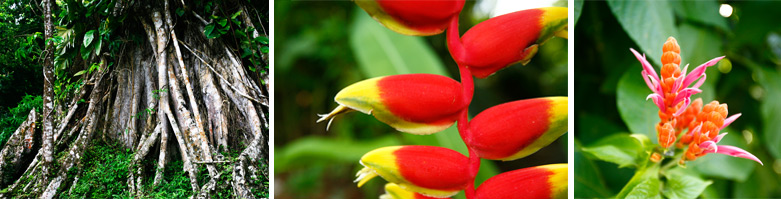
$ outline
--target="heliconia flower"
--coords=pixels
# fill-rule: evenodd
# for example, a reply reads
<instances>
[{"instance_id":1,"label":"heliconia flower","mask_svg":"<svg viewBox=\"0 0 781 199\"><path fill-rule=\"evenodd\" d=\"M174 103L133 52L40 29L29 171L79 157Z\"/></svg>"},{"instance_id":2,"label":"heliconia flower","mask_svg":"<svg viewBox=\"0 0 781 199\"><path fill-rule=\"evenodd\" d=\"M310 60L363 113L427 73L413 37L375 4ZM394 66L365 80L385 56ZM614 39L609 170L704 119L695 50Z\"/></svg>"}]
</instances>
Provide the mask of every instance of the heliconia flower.
<instances>
[{"instance_id":1,"label":"heliconia flower","mask_svg":"<svg viewBox=\"0 0 781 199\"><path fill-rule=\"evenodd\" d=\"M715 58L695 68L687 74L688 65L681 71L679 67L680 61L680 49L675 38L669 37L663 48L662 64L664 64L661 71L661 76L659 76L651 65L646 59L644 54L642 55L633 49L629 49L641 63L643 68L642 74L647 86L654 92L646 98L651 99L659 108L662 113L669 113L668 109L673 109L680 103L684 104L672 113L672 116L678 116L687 108L690 103L690 97L694 94L702 92L699 88L704 82L706 78L705 71L709 66L713 66L725 56ZM692 87L688 86L697 81ZM668 118L661 118L664 120Z\"/></svg>"},{"instance_id":2,"label":"heliconia flower","mask_svg":"<svg viewBox=\"0 0 781 199\"><path fill-rule=\"evenodd\" d=\"M718 133L723 129L737 119L742 114L736 114L727 118L728 111L726 104L719 104L718 101L713 101L703 107L701 112L697 116L696 121L699 125L691 130L681 138L681 144L689 144L689 148L685 152L680 162L682 164L686 161L691 161L696 159L709 153L718 153L753 160L761 164L763 164L756 156L744 150L734 146L716 145L727 133Z\"/></svg>"},{"instance_id":3,"label":"heliconia flower","mask_svg":"<svg viewBox=\"0 0 781 199\"><path fill-rule=\"evenodd\" d=\"M463 58L455 57L469 68L473 75L479 78L484 78L509 65L519 62L523 64L527 64L537 52L538 46L554 36L567 38L567 15L568 9L564 7L547 7L519 11L495 17L482 22L469 29L461 38L463 45Z\"/></svg>"},{"instance_id":4,"label":"heliconia flower","mask_svg":"<svg viewBox=\"0 0 781 199\"><path fill-rule=\"evenodd\" d=\"M524 198L534 198L538 199L557 198L566 198L568 185L568 164L552 164L527 168L506 172L490 178L481 184L476 191L476 198L483 199L487 199Z\"/></svg>"},{"instance_id":5,"label":"heliconia flower","mask_svg":"<svg viewBox=\"0 0 781 199\"><path fill-rule=\"evenodd\" d=\"M469 102L463 97L461 84L448 77L429 74L406 74L373 78L355 83L343 89L335 97L335 101L340 105L330 113L321 116L318 122L329 120L329 125L336 115L354 110L369 114L400 131L415 134L429 134L441 131L449 127L456 121L458 114Z\"/></svg>"},{"instance_id":6,"label":"heliconia flower","mask_svg":"<svg viewBox=\"0 0 781 199\"><path fill-rule=\"evenodd\" d=\"M405 0L401 1L397 0L356 0L355 3L384 26L400 34L422 36L440 34L447 28L452 18L460 13L464 5L464 0Z\"/></svg>"},{"instance_id":7,"label":"heliconia flower","mask_svg":"<svg viewBox=\"0 0 781 199\"><path fill-rule=\"evenodd\" d=\"M513 160L527 156L548 145L567 132L568 102L568 97L545 97L515 101L498 105L485 110L477 115L470 123L470 130L472 134L466 141L468 146L477 152L480 158L499 160Z\"/></svg>"},{"instance_id":8,"label":"heliconia flower","mask_svg":"<svg viewBox=\"0 0 781 199\"><path fill-rule=\"evenodd\" d=\"M438 197L432 197L424 195L419 193L408 191L402 188L398 185L394 183L390 183L386 184L385 189L386 193L378 197L381 199L438 199Z\"/></svg>"},{"instance_id":9,"label":"heliconia flower","mask_svg":"<svg viewBox=\"0 0 781 199\"><path fill-rule=\"evenodd\" d=\"M366 167L358 171L356 181L359 187L374 177L379 176L388 181L396 184L403 189L408 191L415 192L428 196L435 197L450 197L466 187L469 181L474 179L474 176L470 176L468 171L468 158L465 156L453 150L441 147L429 146L394 146L390 147L385 147L373 150L364 155L359 162Z\"/></svg>"}]
</instances>

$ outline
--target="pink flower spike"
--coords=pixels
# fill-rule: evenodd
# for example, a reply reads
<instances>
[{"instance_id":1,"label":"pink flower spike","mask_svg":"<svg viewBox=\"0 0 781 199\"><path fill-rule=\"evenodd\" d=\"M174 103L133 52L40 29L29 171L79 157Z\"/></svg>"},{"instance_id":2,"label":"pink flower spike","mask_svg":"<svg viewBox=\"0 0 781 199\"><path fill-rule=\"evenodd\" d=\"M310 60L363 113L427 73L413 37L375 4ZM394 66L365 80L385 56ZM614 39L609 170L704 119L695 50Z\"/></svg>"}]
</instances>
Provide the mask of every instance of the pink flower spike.
<instances>
[{"instance_id":1,"label":"pink flower spike","mask_svg":"<svg viewBox=\"0 0 781 199\"><path fill-rule=\"evenodd\" d=\"M739 114L735 114L725 119L723 125L719 128L722 129L723 129L729 125L742 115L741 113L737 113Z\"/></svg>"},{"instance_id":2,"label":"pink flower spike","mask_svg":"<svg viewBox=\"0 0 781 199\"><path fill-rule=\"evenodd\" d=\"M673 91L676 91L680 89L684 78L676 78L673 87ZM678 77L686 76L686 73L689 65L687 64L681 72L680 76Z\"/></svg>"},{"instance_id":3,"label":"pink flower spike","mask_svg":"<svg viewBox=\"0 0 781 199\"><path fill-rule=\"evenodd\" d=\"M712 139L713 142L718 143L722 138L728 134L729 133L724 132L726 133L722 133Z\"/></svg>"},{"instance_id":4,"label":"pink flower spike","mask_svg":"<svg viewBox=\"0 0 781 199\"><path fill-rule=\"evenodd\" d=\"M717 146L716 142L712 141L706 141L699 145L699 147L704 150L702 151L705 153L716 153L718 149Z\"/></svg>"},{"instance_id":5,"label":"pink flower spike","mask_svg":"<svg viewBox=\"0 0 781 199\"><path fill-rule=\"evenodd\" d=\"M636 57L641 63L642 66L645 72L647 72L656 82L660 82L659 77L659 76L648 61L647 61L645 56L643 53L642 57L638 52L631 48L630 49L630 50Z\"/></svg>"},{"instance_id":6,"label":"pink flower spike","mask_svg":"<svg viewBox=\"0 0 781 199\"><path fill-rule=\"evenodd\" d=\"M763 165L763 164L757 157L750 153L744 150L737 147L725 145L719 145L721 146L717 146L716 153L724 154L726 155L748 159L755 161Z\"/></svg>"},{"instance_id":7,"label":"pink flower spike","mask_svg":"<svg viewBox=\"0 0 781 199\"><path fill-rule=\"evenodd\" d=\"M696 80L704 74L707 67L715 65L719 61L725 57L726 56L722 56L713 59L697 67L688 74L685 78L683 82L683 87L687 87Z\"/></svg>"},{"instance_id":8,"label":"pink flower spike","mask_svg":"<svg viewBox=\"0 0 781 199\"><path fill-rule=\"evenodd\" d=\"M690 99L690 97L694 94L700 93L703 91L697 88L687 88L682 90L681 90L673 101L672 105L673 104L677 104L686 99ZM688 105L688 103L687 103L678 110L685 109L686 109Z\"/></svg>"},{"instance_id":9,"label":"pink flower spike","mask_svg":"<svg viewBox=\"0 0 781 199\"><path fill-rule=\"evenodd\" d=\"M654 93L661 94L659 95L663 94L661 85L657 82L654 79L654 78L649 75L648 75L646 71L642 71L641 73L646 84Z\"/></svg>"},{"instance_id":10,"label":"pink flower spike","mask_svg":"<svg viewBox=\"0 0 781 199\"><path fill-rule=\"evenodd\" d=\"M677 111L672 115L676 117L680 115L685 112L686 108L688 107L691 102L691 99L688 97L687 97L683 99L683 103L682 107L677 110Z\"/></svg>"},{"instance_id":11,"label":"pink flower spike","mask_svg":"<svg viewBox=\"0 0 781 199\"><path fill-rule=\"evenodd\" d=\"M662 96L656 93L652 93L647 96L646 100L650 99L654 100L653 101L658 107L661 111L665 111L664 100Z\"/></svg>"},{"instance_id":12,"label":"pink flower spike","mask_svg":"<svg viewBox=\"0 0 781 199\"><path fill-rule=\"evenodd\" d=\"M700 133L702 125L703 125L702 122L698 125L698 126L693 129L690 129L688 133L686 133L690 136L693 136L695 132L696 133Z\"/></svg>"}]
</instances>

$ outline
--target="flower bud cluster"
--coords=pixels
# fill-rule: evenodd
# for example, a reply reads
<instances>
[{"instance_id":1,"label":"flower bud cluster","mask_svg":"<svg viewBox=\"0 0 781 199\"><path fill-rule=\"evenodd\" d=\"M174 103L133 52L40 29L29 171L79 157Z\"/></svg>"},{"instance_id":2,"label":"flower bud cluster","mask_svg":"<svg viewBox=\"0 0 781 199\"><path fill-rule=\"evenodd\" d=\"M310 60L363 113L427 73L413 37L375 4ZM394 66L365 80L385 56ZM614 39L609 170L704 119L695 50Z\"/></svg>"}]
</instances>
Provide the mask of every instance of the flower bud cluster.
<instances>
[{"instance_id":1,"label":"flower bud cluster","mask_svg":"<svg viewBox=\"0 0 781 199\"><path fill-rule=\"evenodd\" d=\"M336 95L335 101L340 105L330 113L322 115L318 122L329 120L328 127L336 116L347 112L358 111L370 115L399 131L419 135L437 133L457 123L459 132L469 151L469 157L447 148L431 146L394 146L379 148L366 153L359 162L365 167L358 172L356 181L359 187L378 176L389 182L385 187L387 193L380 198L448 198L463 190L468 198L505 198L522 196L536 198L557 198L566 197L568 164L554 164L521 169L500 174L489 179L476 189L474 184L481 158L508 161L525 157L550 144L567 132L567 97L547 97L514 101L498 105L481 112L470 121L466 115L474 90L473 77L484 78L514 63L526 63L536 54L538 46L554 36L566 38L567 20L567 8L542 8L519 11L489 19L476 25L462 36L458 35L458 16L464 4L464 0L443 0L439 1L421 0L396 1L388 0L355 0L357 5L386 27L401 34L414 35L433 35L447 31L447 44L451 55L459 66L461 83L445 76L426 74L404 74L373 78L358 82L345 88Z\"/></svg>"}]
</instances>

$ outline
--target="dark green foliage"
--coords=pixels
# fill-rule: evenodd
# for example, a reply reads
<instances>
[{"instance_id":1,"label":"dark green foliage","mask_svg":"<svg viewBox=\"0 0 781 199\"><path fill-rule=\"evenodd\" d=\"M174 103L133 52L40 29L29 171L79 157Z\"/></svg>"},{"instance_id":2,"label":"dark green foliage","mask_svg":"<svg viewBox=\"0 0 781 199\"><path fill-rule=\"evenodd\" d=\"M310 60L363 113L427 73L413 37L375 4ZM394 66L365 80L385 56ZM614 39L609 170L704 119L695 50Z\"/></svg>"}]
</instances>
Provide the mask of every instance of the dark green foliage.
<instances>
[{"instance_id":1,"label":"dark green foliage","mask_svg":"<svg viewBox=\"0 0 781 199\"><path fill-rule=\"evenodd\" d=\"M34 95L40 95L42 91L42 69L39 61L43 47L43 37L41 33L43 30L42 19L36 7L28 0L9 0L0 2L0 97L0 113L7 107L11 107L21 100L21 98L27 94Z\"/></svg>"},{"instance_id":2,"label":"dark green foliage","mask_svg":"<svg viewBox=\"0 0 781 199\"><path fill-rule=\"evenodd\" d=\"M4 110L0 110L0 146L4 146L8 139L27 117L27 116L34 107L39 115L42 107L42 100L41 96L25 95L15 108L10 108L6 111Z\"/></svg>"},{"instance_id":3,"label":"dark green foliage","mask_svg":"<svg viewBox=\"0 0 781 199\"><path fill-rule=\"evenodd\" d=\"M76 168L71 170L80 170L81 174L77 183L71 189L70 196L78 198L107 198L128 197L131 195L127 191L127 181L129 174L129 167L133 153L123 149L119 146L112 146L102 142L94 142L92 146L86 150L85 156L83 158L83 164L81 168ZM71 174L77 174L76 171L69 171L69 180L73 179ZM65 194L69 192L66 189L65 192L59 192Z\"/></svg>"},{"instance_id":4,"label":"dark green foliage","mask_svg":"<svg viewBox=\"0 0 781 199\"><path fill-rule=\"evenodd\" d=\"M175 161L167 164L165 169L164 174L163 182L151 192L148 196L152 198L182 198L190 196L192 194L189 177L187 176L188 174L182 169L183 165L182 161ZM144 184L148 191L152 185L151 179Z\"/></svg>"}]
</instances>

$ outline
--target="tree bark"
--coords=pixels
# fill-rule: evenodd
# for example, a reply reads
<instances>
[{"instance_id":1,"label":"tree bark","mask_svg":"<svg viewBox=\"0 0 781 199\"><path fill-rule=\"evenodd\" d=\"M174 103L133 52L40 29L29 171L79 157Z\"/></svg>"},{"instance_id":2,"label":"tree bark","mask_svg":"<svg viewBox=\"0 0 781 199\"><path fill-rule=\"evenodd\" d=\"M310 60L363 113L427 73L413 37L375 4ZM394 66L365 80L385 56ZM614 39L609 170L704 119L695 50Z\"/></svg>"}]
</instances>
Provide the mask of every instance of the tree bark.
<instances>
[{"instance_id":1,"label":"tree bark","mask_svg":"<svg viewBox=\"0 0 781 199\"><path fill-rule=\"evenodd\" d=\"M52 42L48 42L45 46L46 51L43 66L43 74L44 78L43 89L43 105L42 144L42 149L44 162L42 169L43 174L40 179L42 184L48 184L49 180L48 178L49 170L53 160L52 156L53 150L53 114L54 106L53 102L54 92L52 86L54 80L53 67L53 61L54 47ZM52 5L51 0L43 0L44 29L45 41L50 41L53 35ZM50 197L52 196L44 194L42 197Z\"/></svg>"},{"instance_id":2,"label":"tree bark","mask_svg":"<svg viewBox=\"0 0 781 199\"><path fill-rule=\"evenodd\" d=\"M186 1L156 1L150 2L116 1L110 16L129 16L115 32L121 38L121 52L89 56L85 61L78 57L78 63L115 63L111 66L101 65L100 70L80 76L84 83L77 91L70 91L60 101L69 104L54 104L53 82L67 77L55 76L52 57L57 44L48 44L44 61L44 105L41 118L32 112L25 123L14 133L0 153L0 176L9 181L0 183L6 191L0 193L0 198L23 197L57 198L72 193L74 185L86 181L81 175L90 172L82 169L87 160L82 158L95 139L102 139L107 143L114 143L133 152L126 181L128 192L139 198L149 197L150 187L144 185L151 181L153 188L165 185L163 177L172 174L164 172L169 161L182 161L194 197L210 198L217 190L230 190L233 198L256 198L256 190L260 190L265 186L253 179L268 178L268 122L267 117L268 99L260 88L266 88L255 74L247 73L248 68L232 49L238 49L232 37L226 36L208 40L203 31L206 25L193 10L182 16L172 15L176 9L188 10L197 3ZM44 0L46 39L51 38L54 24L51 12L52 0ZM240 1L230 6L218 6L222 11L209 14L250 10ZM34 136L36 120L41 121L41 136ZM21 172L8 172L3 169L12 167ZM52 110L62 110L62 116Z\"/></svg>"}]
</instances>

